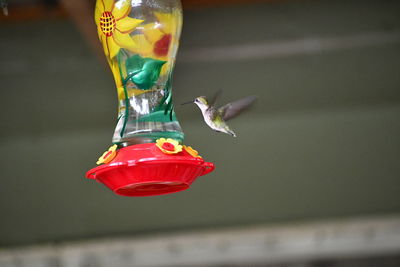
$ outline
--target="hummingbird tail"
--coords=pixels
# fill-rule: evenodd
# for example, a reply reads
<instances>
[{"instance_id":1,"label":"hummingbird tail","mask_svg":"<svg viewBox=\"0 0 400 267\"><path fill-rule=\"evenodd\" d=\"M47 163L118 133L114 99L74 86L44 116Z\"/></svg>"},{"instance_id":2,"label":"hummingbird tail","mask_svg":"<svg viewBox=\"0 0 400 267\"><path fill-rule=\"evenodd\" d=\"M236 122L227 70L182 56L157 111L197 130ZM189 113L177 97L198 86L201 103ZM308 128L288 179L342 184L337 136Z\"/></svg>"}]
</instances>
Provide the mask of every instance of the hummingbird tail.
<instances>
[{"instance_id":1,"label":"hummingbird tail","mask_svg":"<svg viewBox=\"0 0 400 267\"><path fill-rule=\"evenodd\" d=\"M232 130L231 129L227 129L227 132L226 133L234 137L237 137L236 133Z\"/></svg>"}]
</instances>

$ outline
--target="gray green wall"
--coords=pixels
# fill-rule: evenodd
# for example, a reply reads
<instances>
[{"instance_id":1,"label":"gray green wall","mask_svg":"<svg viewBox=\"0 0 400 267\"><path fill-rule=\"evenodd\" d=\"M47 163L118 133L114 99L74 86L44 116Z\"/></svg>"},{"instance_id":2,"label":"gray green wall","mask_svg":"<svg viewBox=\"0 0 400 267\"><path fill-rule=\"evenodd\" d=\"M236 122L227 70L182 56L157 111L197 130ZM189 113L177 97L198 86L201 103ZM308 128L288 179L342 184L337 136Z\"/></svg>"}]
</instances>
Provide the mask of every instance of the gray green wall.
<instances>
[{"instance_id":1,"label":"gray green wall","mask_svg":"<svg viewBox=\"0 0 400 267\"><path fill-rule=\"evenodd\" d=\"M216 172L198 179L190 190L176 194L146 198L129 198L116 196L102 185L84 178L85 172L92 167L100 154L109 146L116 119L116 93L110 72L100 64L71 23L67 20L9 23L0 24L0 118L1 122L0 157L0 246L6 246L116 235L132 235L184 229L306 220L315 220L366 215L398 214L400 210L400 15L400 3L396 1L289 1L278 3L186 11L182 43L174 77L174 100L179 120L186 134L185 143L197 148L206 159L215 162ZM230 124L239 135L236 139L212 132L202 121L199 111L193 106L180 107L180 103L199 95L209 95L220 89L224 90L223 100L227 101L251 94L259 95L257 106ZM233 46L249 45L253 47L247 55L234 57L207 57L225 46L229 56Z\"/></svg>"}]
</instances>

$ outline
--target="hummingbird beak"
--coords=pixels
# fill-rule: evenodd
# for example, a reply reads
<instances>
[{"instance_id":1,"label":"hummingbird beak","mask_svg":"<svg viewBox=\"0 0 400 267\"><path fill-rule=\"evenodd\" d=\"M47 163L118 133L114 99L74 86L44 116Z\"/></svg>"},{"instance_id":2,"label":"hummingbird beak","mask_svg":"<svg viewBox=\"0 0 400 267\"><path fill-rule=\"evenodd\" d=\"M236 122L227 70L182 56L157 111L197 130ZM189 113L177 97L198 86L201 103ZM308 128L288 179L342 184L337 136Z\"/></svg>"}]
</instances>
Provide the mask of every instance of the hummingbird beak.
<instances>
[{"instance_id":1,"label":"hummingbird beak","mask_svg":"<svg viewBox=\"0 0 400 267\"><path fill-rule=\"evenodd\" d=\"M180 105L182 105L191 104L195 102L193 101L187 101L189 102L185 102Z\"/></svg>"}]
</instances>

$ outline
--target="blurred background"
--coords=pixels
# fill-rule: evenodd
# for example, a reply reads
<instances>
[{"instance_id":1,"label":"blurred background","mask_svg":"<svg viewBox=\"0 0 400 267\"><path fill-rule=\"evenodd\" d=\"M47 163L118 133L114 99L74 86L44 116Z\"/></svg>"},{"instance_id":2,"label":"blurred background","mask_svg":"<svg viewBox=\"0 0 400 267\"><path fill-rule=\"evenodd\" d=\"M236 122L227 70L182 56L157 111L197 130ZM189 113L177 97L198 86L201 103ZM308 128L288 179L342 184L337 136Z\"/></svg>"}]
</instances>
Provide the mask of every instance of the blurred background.
<instances>
[{"instance_id":1,"label":"blurred background","mask_svg":"<svg viewBox=\"0 0 400 267\"><path fill-rule=\"evenodd\" d=\"M94 13L94 1L9 0L9 17L0 15L0 108L1 128L0 151L0 266L268 266L308 267L351 266L400 266L400 1L337 0L231 1L183 0L184 24L174 77L173 92L177 115L186 136L185 142L199 150L202 156L216 164L215 172L197 180L189 190L165 196L134 198L117 196L104 186L84 177L86 171L95 166L96 160L110 144L116 121L117 98L113 79L97 41L94 22L81 19ZM211 95L220 89L224 90L222 103L248 95L258 95L258 102L252 109L230 123L238 138L213 132L204 123L197 107L178 105L200 95Z\"/></svg>"}]
</instances>

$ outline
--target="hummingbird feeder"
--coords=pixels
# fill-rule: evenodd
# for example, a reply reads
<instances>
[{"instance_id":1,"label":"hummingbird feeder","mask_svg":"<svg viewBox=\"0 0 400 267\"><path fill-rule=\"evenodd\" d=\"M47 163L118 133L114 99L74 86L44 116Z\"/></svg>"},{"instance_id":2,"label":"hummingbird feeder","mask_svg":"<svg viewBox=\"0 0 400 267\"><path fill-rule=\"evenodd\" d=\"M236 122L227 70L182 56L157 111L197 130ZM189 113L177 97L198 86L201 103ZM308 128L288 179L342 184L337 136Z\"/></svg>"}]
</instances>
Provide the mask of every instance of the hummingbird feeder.
<instances>
[{"instance_id":1,"label":"hummingbird feeder","mask_svg":"<svg viewBox=\"0 0 400 267\"><path fill-rule=\"evenodd\" d=\"M174 112L172 101L172 75L182 24L182 12L180 0L96 0L95 19L99 38L102 43L107 60L114 76L118 95L118 120L112 140L113 145L96 161L99 166L88 171L86 177L101 182L117 194L125 196L148 196L172 193L187 189L197 177L204 175L214 170L214 164L204 161L197 151L189 146L183 145L184 134Z\"/></svg>"}]
</instances>

